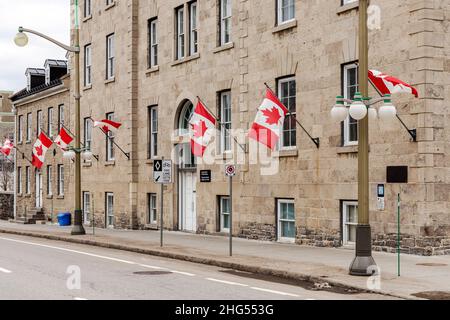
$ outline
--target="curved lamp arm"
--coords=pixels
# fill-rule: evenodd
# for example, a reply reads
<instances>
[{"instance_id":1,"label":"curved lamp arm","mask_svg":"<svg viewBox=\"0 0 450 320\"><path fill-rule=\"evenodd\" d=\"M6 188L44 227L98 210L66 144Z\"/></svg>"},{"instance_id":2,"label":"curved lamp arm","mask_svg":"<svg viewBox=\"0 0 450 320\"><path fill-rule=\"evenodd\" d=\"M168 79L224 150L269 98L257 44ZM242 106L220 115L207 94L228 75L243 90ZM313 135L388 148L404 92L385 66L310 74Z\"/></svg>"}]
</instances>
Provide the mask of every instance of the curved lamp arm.
<instances>
[{"instance_id":1,"label":"curved lamp arm","mask_svg":"<svg viewBox=\"0 0 450 320\"><path fill-rule=\"evenodd\" d=\"M19 27L18 31L21 33L24 32L26 32L34 34L49 41L66 50L70 52L78 53L80 52L80 48L78 47L68 46L58 41L39 32L30 29L22 28L24 27Z\"/></svg>"}]
</instances>

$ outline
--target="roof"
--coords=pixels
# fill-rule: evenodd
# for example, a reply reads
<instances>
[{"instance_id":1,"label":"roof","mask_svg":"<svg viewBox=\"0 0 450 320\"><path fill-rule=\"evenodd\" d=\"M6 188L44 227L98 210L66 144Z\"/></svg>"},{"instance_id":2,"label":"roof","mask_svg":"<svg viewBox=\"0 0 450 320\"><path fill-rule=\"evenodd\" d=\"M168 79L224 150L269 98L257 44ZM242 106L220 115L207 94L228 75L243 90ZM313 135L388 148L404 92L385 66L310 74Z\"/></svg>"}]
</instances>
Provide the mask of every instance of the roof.
<instances>
[{"instance_id":1,"label":"roof","mask_svg":"<svg viewBox=\"0 0 450 320\"><path fill-rule=\"evenodd\" d=\"M46 68L47 66L54 67L67 68L68 62L65 60L47 59L45 62L44 67Z\"/></svg>"},{"instance_id":2,"label":"roof","mask_svg":"<svg viewBox=\"0 0 450 320\"><path fill-rule=\"evenodd\" d=\"M25 74L26 75L30 74L36 76L45 76L45 69L37 68L27 68Z\"/></svg>"},{"instance_id":3,"label":"roof","mask_svg":"<svg viewBox=\"0 0 450 320\"><path fill-rule=\"evenodd\" d=\"M13 102L27 97L38 93L63 84L63 81L60 79L56 79L47 84L43 84L34 88L30 89L32 90L27 90L27 88L21 90L10 97L10 100L13 101Z\"/></svg>"}]
</instances>

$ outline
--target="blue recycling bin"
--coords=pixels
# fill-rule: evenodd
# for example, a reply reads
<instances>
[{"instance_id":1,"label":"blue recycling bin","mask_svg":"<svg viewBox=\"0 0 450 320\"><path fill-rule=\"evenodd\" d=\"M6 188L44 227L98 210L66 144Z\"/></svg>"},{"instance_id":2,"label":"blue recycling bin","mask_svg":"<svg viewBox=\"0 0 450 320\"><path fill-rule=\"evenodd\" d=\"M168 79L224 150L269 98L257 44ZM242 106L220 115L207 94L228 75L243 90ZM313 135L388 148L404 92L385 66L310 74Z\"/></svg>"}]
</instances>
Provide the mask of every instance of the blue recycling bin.
<instances>
[{"instance_id":1,"label":"blue recycling bin","mask_svg":"<svg viewBox=\"0 0 450 320\"><path fill-rule=\"evenodd\" d=\"M71 213L59 213L57 217L59 225L62 226L70 226L71 224Z\"/></svg>"}]
</instances>

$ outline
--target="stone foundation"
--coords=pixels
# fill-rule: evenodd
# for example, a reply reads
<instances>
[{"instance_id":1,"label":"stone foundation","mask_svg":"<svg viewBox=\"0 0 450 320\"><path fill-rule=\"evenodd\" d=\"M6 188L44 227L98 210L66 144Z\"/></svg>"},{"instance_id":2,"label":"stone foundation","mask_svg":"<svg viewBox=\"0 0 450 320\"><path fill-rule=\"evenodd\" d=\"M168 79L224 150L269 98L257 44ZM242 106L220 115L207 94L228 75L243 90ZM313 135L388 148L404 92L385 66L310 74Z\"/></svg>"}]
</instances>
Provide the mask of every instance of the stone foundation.
<instances>
[{"instance_id":1,"label":"stone foundation","mask_svg":"<svg viewBox=\"0 0 450 320\"><path fill-rule=\"evenodd\" d=\"M443 236L422 236L418 237L407 235L401 235L400 239L401 239L400 249L401 253L426 256L439 255L450 255L450 238ZM393 253L397 252L397 234L388 234L386 235L377 235L373 237L373 250L377 251Z\"/></svg>"},{"instance_id":2,"label":"stone foundation","mask_svg":"<svg viewBox=\"0 0 450 320\"><path fill-rule=\"evenodd\" d=\"M317 230L311 230L300 226L297 230L296 244L305 245L320 247L341 247L341 240L339 232L333 233L327 233L323 231Z\"/></svg>"},{"instance_id":3,"label":"stone foundation","mask_svg":"<svg viewBox=\"0 0 450 320\"><path fill-rule=\"evenodd\" d=\"M11 218L14 218L14 209L13 211L14 205L14 195L15 194L6 192L7 193L0 193L0 219L3 220L7 220Z\"/></svg>"},{"instance_id":4,"label":"stone foundation","mask_svg":"<svg viewBox=\"0 0 450 320\"><path fill-rule=\"evenodd\" d=\"M240 229L238 237L248 239L254 240L271 241L276 241L276 229L274 225L268 224L249 223Z\"/></svg>"}]
</instances>

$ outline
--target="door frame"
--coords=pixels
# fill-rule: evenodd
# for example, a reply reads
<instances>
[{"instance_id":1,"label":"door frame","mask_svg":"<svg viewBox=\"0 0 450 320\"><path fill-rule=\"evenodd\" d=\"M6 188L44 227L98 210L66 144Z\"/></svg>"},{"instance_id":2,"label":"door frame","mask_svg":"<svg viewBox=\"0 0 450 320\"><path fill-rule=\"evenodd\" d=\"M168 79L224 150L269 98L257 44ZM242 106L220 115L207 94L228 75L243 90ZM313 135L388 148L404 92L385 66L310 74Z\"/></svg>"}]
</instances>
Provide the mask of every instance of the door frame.
<instances>
[{"instance_id":1,"label":"door frame","mask_svg":"<svg viewBox=\"0 0 450 320\"><path fill-rule=\"evenodd\" d=\"M197 168L182 168L184 169L178 168L178 175L177 180L178 188L178 230L184 232L191 232L196 233L197 230L186 230L184 223L185 218L183 214L184 192L183 193L184 180L183 176L187 173L192 173L193 178L197 179ZM195 208L194 212L195 218L195 229L197 229L197 207L196 202L197 198L197 194L195 191L192 196L195 197Z\"/></svg>"},{"instance_id":2,"label":"door frame","mask_svg":"<svg viewBox=\"0 0 450 320\"><path fill-rule=\"evenodd\" d=\"M36 169L35 172L35 207L38 208L42 208L43 206L43 176L41 171ZM38 201L39 198L39 203Z\"/></svg>"}]
</instances>

